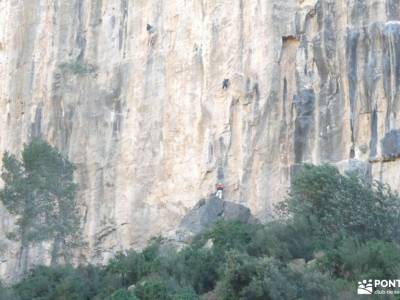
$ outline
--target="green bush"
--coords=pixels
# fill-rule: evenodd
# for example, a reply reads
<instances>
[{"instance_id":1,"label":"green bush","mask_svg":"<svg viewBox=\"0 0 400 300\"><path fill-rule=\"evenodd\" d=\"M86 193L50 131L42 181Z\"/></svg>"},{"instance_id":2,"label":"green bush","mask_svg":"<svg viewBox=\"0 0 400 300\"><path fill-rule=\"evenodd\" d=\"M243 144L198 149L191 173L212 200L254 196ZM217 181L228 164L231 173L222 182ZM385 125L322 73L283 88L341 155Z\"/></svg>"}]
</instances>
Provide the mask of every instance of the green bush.
<instances>
[{"instance_id":1,"label":"green bush","mask_svg":"<svg viewBox=\"0 0 400 300\"><path fill-rule=\"evenodd\" d=\"M9 299L15 300L19 300L19 298L15 293L13 289L5 286L5 284L4 286L0 280L0 300L11 300Z\"/></svg>"},{"instance_id":2,"label":"green bush","mask_svg":"<svg viewBox=\"0 0 400 300\"><path fill-rule=\"evenodd\" d=\"M287 200L280 205L281 214L291 217L295 220L299 218L305 220L313 231L318 234L321 241L329 244L351 236L363 241L374 239L391 240L400 241L400 203L398 195L387 186L376 182L370 183L353 173L342 175L335 167L328 165L317 166L309 165L304 165L292 182L291 191Z\"/></svg>"},{"instance_id":3,"label":"green bush","mask_svg":"<svg viewBox=\"0 0 400 300\"><path fill-rule=\"evenodd\" d=\"M211 239L216 250L226 251L232 249L245 250L248 244L251 240L252 236L256 229L256 225L245 224L235 220L228 220L226 221L220 221L215 224L209 231L204 234L203 241L206 240Z\"/></svg>"},{"instance_id":4,"label":"green bush","mask_svg":"<svg viewBox=\"0 0 400 300\"><path fill-rule=\"evenodd\" d=\"M162 300L169 300L171 286L167 282L161 278L156 277L154 278L147 278L138 283L134 290L135 294L139 299L144 300L153 300L157 299Z\"/></svg>"},{"instance_id":5,"label":"green bush","mask_svg":"<svg viewBox=\"0 0 400 300\"><path fill-rule=\"evenodd\" d=\"M234 251L228 254L226 266L223 272L222 279L218 286L217 291L218 299L225 300L243 299L244 300L270 300L303 299L318 300L334 294L330 283L328 277L316 271L312 271L306 270L302 273L292 270L284 264L273 258L256 258Z\"/></svg>"},{"instance_id":6,"label":"green bush","mask_svg":"<svg viewBox=\"0 0 400 300\"><path fill-rule=\"evenodd\" d=\"M197 300L201 299L199 297L193 289L189 288L180 288L171 296L171 300Z\"/></svg>"},{"instance_id":7,"label":"green bush","mask_svg":"<svg viewBox=\"0 0 400 300\"><path fill-rule=\"evenodd\" d=\"M143 254L135 251L130 251L126 254L121 252L117 254L114 258L110 260L105 269L105 273L113 274L117 278L119 278L121 287L127 287L130 285L134 284L150 272L150 267Z\"/></svg>"},{"instance_id":8,"label":"green bush","mask_svg":"<svg viewBox=\"0 0 400 300\"><path fill-rule=\"evenodd\" d=\"M273 221L260 228L253 234L250 242L247 247L247 251L250 255L258 257L267 256L276 258L286 262L294 258L304 258L307 260L311 259L314 251L320 247L318 239L315 235L313 230L302 218L297 218L295 223L291 218L285 222L279 221Z\"/></svg>"},{"instance_id":9,"label":"green bush","mask_svg":"<svg viewBox=\"0 0 400 300\"><path fill-rule=\"evenodd\" d=\"M63 300L79 300L93 297L94 295L90 289L91 283L83 278L80 273L70 266L62 267L49 267L39 266L33 270L30 274L14 287L18 294L21 300L31 300L35 299L46 300L52 300L56 299Z\"/></svg>"},{"instance_id":10,"label":"green bush","mask_svg":"<svg viewBox=\"0 0 400 300\"><path fill-rule=\"evenodd\" d=\"M136 296L124 289L120 289L116 291L111 295L110 300L141 300L136 297Z\"/></svg>"},{"instance_id":11,"label":"green bush","mask_svg":"<svg viewBox=\"0 0 400 300\"><path fill-rule=\"evenodd\" d=\"M344 278L351 281L356 281L362 278L369 278L380 279L397 278L400 270L400 246L395 243L375 240L361 243L353 239L348 239L341 242L339 247L328 252L326 256L321 259L320 264L323 270L327 271L335 277Z\"/></svg>"},{"instance_id":12,"label":"green bush","mask_svg":"<svg viewBox=\"0 0 400 300\"><path fill-rule=\"evenodd\" d=\"M175 278L184 286L188 285L193 287L196 292L200 294L210 291L214 288L218 275L218 268L222 263L219 257L213 252L206 249L192 247L188 247L180 252L178 256L171 274Z\"/></svg>"}]
</instances>

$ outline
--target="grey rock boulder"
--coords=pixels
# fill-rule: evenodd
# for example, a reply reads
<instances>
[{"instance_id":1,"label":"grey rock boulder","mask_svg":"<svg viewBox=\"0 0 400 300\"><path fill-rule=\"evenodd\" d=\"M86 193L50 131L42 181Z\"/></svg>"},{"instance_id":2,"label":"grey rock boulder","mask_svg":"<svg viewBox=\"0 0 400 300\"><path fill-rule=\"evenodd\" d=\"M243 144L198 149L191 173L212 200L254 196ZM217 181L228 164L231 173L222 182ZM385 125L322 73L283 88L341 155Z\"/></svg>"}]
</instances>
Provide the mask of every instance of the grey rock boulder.
<instances>
[{"instance_id":1,"label":"grey rock boulder","mask_svg":"<svg viewBox=\"0 0 400 300\"><path fill-rule=\"evenodd\" d=\"M200 233L209 228L219 220L237 220L244 223L255 223L259 221L251 215L249 208L239 204L227 201L221 200L213 196L206 200L204 199L200 200L189 212L183 219L175 232L176 238L179 241L189 241L195 235Z\"/></svg>"}]
</instances>

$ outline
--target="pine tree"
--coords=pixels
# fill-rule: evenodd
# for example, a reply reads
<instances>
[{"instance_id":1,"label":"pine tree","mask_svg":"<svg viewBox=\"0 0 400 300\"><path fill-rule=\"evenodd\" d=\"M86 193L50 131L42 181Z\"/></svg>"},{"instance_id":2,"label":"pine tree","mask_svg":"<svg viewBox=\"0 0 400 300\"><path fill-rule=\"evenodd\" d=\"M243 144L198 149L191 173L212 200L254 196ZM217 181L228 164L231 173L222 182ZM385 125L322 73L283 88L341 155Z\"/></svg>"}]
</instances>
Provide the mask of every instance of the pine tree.
<instances>
[{"instance_id":1,"label":"pine tree","mask_svg":"<svg viewBox=\"0 0 400 300\"><path fill-rule=\"evenodd\" d=\"M16 216L16 229L8 236L19 241L21 246L19 256L20 267L23 273L27 270L27 259L30 246L45 241L53 241L52 264L56 264L61 256L67 261L69 251L77 239L80 227L80 221L76 197L76 185L73 180L75 166L60 154L57 149L40 139L34 139L28 144L24 144L21 161L14 155L6 152L3 157L3 168L1 176L5 186L0 192L0 199L10 214Z\"/></svg>"}]
</instances>

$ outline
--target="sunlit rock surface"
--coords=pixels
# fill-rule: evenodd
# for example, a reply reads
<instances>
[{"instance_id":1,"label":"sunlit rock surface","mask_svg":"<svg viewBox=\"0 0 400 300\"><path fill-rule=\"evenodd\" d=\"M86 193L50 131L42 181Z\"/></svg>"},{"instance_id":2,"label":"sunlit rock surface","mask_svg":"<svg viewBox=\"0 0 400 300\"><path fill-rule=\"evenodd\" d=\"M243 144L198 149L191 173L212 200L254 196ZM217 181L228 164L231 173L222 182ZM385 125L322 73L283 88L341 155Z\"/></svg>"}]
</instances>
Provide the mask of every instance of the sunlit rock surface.
<instances>
[{"instance_id":1,"label":"sunlit rock surface","mask_svg":"<svg viewBox=\"0 0 400 300\"><path fill-rule=\"evenodd\" d=\"M253 215L263 219L271 213L272 204L284 198L295 166L302 162L332 162L342 167L359 165L365 173L400 188L398 148L390 159L385 159L385 136L399 129L400 41L400 0L263 0L201 0L195 1L173 0L0 0L0 151L20 152L24 142L35 136L41 136L60 148L78 167L76 179L80 185L79 198L82 208L86 246L76 252L76 262L104 262L118 250L143 246L150 237L172 230L199 200L213 191L218 177L226 184L225 198L249 207ZM7 248L0 261L0 274L9 279L15 270L17 245L3 240ZM47 262L49 245L42 245L31 251L31 263ZM8 232L13 220L1 209L0 232ZM223 79L229 79L229 86L223 90Z\"/></svg>"}]
</instances>

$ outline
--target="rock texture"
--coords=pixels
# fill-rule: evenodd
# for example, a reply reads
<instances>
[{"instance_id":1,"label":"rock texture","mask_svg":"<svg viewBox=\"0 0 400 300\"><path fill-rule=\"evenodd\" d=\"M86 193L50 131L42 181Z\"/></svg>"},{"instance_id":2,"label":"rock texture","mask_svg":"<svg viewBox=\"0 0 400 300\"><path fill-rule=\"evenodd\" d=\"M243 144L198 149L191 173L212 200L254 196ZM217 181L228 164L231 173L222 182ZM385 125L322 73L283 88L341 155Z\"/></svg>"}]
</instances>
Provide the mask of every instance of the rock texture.
<instances>
[{"instance_id":1,"label":"rock texture","mask_svg":"<svg viewBox=\"0 0 400 300\"><path fill-rule=\"evenodd\" d=\"M172 231L168 236L173 240L177 242L188 243L196 235L208 229L217 222L221 220L237 220L243 223L249 223L256 224L260 222L252 216L250 210L245 206L227 201L223 201L213 196L208 199L203 199L198 202L193 209L188 212L183 218L177 229Z\"/></svg>"},{"instance_id":2,"label":"rock texture","mask_svg":"<svg viewBox=\"0 0 400 300\"><path fill-rule=\"evenodd\" d=\"M294 166L302 162L333 162L344 168L349 165L359 167L368 174L400 188L398 149L390 160L384 158L386 143L381 140L399 128L400 62L400 0L195 0L0 0L0 153L7 150L18 154L24 142L35 136L41 136L60 148L79 168L75 178L80 185L79 197L84 218L84 236L88 245L77 253L77 261L103 262L120 249L142 246L149 237L169 231L179 224L184 215L203 197L212 191L218 177L226 183L226 199L249 207L252 213L261 218L270 213L272 204L284 198ZM7 244L0 265L0 275L11 276L15 266L15 245ZM45 262L48 245L42 245L31 252L32 262ZM0 232L8 232L13 220L1 209ZM223 79L229 79L229 86L223 90Z\"/></svg>"}]
</instances>

